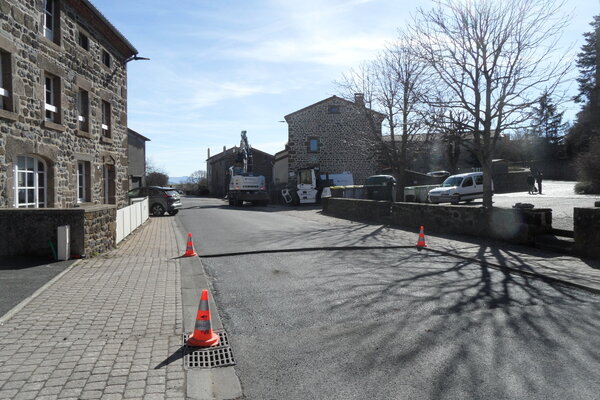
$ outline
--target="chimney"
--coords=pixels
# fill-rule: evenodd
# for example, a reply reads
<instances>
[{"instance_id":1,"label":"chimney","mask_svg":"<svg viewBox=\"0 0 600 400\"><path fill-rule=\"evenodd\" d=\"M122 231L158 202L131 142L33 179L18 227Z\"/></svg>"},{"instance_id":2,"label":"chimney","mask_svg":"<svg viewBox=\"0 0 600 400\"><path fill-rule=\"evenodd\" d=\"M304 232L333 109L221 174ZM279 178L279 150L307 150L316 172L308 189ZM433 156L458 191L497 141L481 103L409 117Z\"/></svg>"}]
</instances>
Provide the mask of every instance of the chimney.
<instances>
[{"instance_id":1,"label":"chimney","mask_svg":"<svg viewBox=\"0 0 600 400\"><path fill-rule=\"evenodd\" d=\"M226 152L226 146L223 146L223 152Z\"/></svg>"},{"instance_id":2,"label":"chimney","mask_svg":"<svg viewBox=\"0 0 600 400\"><path fill-rule=\"evenodd\" d=\"M364 94L362 93L356 93L355 92L354 97L355 104L362 106L364 106Z\"/></svg>"},{"instance_id":3,"label":"chimney","mask_svg":"<svg viewBox=\"0 0 600 400\"><path fill-rule=\"evenodd\" d=\"M210 148L208 148L207 151L207 158L210 158Z\"/></svg>"}]
</instances>

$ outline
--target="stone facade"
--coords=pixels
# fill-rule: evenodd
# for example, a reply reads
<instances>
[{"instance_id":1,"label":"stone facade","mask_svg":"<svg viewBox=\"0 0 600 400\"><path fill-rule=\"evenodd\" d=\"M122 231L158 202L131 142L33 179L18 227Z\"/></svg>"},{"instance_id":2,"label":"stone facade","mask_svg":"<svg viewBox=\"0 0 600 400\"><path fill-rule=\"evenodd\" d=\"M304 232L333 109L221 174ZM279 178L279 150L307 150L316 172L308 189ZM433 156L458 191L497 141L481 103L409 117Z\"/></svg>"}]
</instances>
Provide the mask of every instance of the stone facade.
<instances>
[{"instance_id":1,"label":"stone facade","mask_svg":"<svg viewBox=\"0 0 600 400\"><path fill-rule=\"evenodd\" d=\"M333 174L345 172L352 172L355 184L363 184L368 176L376 174L381 169L381 163L378 155L381 143L381 124L384 118L382 114L365 108L361 94L356 96L354 103L335 96L329 98L285 116L288 126L288 153L289 173L295 173L298 169L319 167L322 174L328 173Z\"/></svg>"},{"instance_id":2,"label":"stone facade","mask_svg":"<svg viewBox=\"0 0 600 400\"><path fill-rule=\"evenodd\" d=\"M82 205L113 204L120 208L127 204L126 195L129 185L127 150L127 86L126 61L138 52L102 15L88 0L0 0L0 53L2 57L2 75L3 101L0 108L0 208L27 207L66 208Z\"/></svg>"}]
</instances>

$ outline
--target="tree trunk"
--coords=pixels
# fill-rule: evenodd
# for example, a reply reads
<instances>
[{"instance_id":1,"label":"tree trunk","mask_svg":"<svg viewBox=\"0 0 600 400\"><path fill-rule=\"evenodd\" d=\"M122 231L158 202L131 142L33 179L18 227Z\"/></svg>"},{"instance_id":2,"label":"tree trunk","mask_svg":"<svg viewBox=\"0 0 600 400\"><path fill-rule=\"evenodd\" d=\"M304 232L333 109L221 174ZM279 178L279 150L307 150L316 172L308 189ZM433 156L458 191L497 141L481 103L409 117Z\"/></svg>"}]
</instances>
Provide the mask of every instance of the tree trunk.
<instances>
[{"instance_id":1,"label":"tree trunk","mask_svg":"<svg viewBox=\"0 0 600 400\"><path fill-rule=\"evenodd\" d=\"M483 175L483 205L484 209L490 210L493 206L492 199L492 164L491 159L487 160L481 160Z\"/></svg>"}]
</instances>

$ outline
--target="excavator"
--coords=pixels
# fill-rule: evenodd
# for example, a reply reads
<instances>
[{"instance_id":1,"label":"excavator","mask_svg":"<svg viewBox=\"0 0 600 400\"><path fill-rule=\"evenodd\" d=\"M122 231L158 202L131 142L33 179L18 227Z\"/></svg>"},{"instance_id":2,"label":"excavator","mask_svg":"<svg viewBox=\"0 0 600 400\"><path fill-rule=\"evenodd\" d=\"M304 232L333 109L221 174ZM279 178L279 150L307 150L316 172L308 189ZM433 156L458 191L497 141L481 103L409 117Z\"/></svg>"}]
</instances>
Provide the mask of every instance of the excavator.
<instances>
[{"instance_id":1,"label":"excavator","mask_svg":"<svg viewBox=\"0 0 600 400\"><path fill-rule=\"evenodd\" d=\"M252 149L248 141L246 131L241 131L241 137L240 146L234 160L234 164L229 169L230 175L230 179L227 198L230 206L242 206L245 201L249 202L254 205L265 206L269 203L269 196L266 186L265 177L261 175L255 176L252 172Z\"/></svg>"}]
</instances>

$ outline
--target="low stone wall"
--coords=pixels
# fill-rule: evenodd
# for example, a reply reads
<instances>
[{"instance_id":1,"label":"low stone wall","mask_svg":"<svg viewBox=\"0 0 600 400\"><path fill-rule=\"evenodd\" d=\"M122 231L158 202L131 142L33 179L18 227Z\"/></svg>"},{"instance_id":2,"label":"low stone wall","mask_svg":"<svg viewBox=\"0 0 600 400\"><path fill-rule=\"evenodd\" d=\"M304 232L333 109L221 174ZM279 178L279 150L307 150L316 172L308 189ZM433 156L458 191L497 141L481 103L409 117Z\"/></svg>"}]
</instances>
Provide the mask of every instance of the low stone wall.
<instances>
[{"instance_id":1,"label":"low stone wall","mask_svg":"<svg viewBox=\"0 0 600 400\"><path fill-rule=\"evenodd\" d=\"M591 258L600 259L600 208L574 208L574 236L575 244L574 249L577 254L583 257L587 257Z\"/></svg>"},{"instance_id":2,"label":"low stone wall","mask_svg":"<svg viewBox=\"0 0 600 400\"><path fill-rule=\"evenodd\" d=\"M90 207L85 209L85 230L83 239L84 245L84 255L91 256L104 253L115 248L116 238L116 215L117 207L109 205L101 205Z\"/></svg>"},{"instance_id":3,"label":"low stone wall","mask_svg":"<svg viewBox=\"0 0 600 400\"><path fill-rule=\"evenodd\" d=\"M323 213L341 218L360 221L380 223L390 223L391 208L393 203L385 201L379 201L359 199L354 199L334 198L322 198Z\"/></svg>"},{"instance_id":4,"label":"low stone wall","mask_svg":"<svg viewBox=\"0 0 600 400\"><path fill-rule=\"evenodd\" d=\"M374 223L389 224L417 229L422 225L427 227L428 232L453 233L500 239L518 243L532 243L537 235L551 232L552 214L551 209L517 209L493 208L488 225L483 207L424 204L414 203L392 203L380 201L333 198L323 199L323 212L329 215L341 218Z\"/></svg>"},{"instance_id":5,"label":"low stone wall","mask_svg":"<svg viewBox=\"0 0 600 400\"><path fill-rule=\"evenodd\" d=\"M57 226L70 225L70 251L72 255L85 255L89 256L105 252L115 247L116 227L116 205L99 205L96 206L66 209L0 209L0 256L28 255L45 256L52 257L52 251L49 242L56 248L57 242Z\"/></svg>"}]
</instances>

